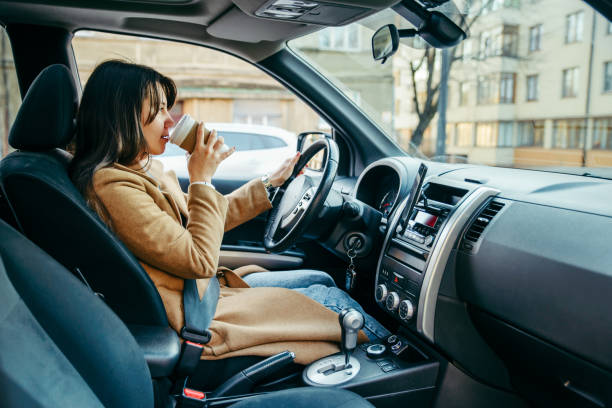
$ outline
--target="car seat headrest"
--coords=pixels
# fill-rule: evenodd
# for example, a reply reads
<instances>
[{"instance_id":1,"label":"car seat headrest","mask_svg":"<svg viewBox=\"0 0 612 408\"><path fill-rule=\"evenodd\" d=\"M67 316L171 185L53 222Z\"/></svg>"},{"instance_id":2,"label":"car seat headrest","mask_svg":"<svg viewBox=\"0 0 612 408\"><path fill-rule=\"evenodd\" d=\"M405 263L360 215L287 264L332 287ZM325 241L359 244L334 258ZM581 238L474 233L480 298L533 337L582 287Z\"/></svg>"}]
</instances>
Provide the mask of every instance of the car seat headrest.
<instances>
[{"instance_id":1,"label":"car seat headrest","mask_svg":"<svg viewBox=\"0 0 612 408\"><path fill-rule=\"evenodd\" d=\"M9 142L12 147L22 150L40 151L55 148L65 148L72 138L75 128L76 112L79 98L74 78L66 66L57 64L44 68L31 85L23 101L9 134Z\"/></svg>"}]
</instances>

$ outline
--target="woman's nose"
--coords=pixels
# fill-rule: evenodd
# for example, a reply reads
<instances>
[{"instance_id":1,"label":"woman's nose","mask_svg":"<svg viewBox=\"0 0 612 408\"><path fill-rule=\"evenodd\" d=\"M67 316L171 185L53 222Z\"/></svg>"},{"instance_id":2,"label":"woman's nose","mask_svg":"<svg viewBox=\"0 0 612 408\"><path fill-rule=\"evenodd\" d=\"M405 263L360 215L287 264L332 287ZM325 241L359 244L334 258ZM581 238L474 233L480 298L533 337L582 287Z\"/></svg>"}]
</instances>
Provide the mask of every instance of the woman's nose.
<instances>
[{"instance_id":1,"label":"woman's nose","mask_svg":"<svg viewBox=\"0 0 612 408\"><path fill-rule=\"evenodd\" d=\"M167 119L166 122L166 126L168 127L172 127L175 123L175 122L172 118L170 114L168 113Z\"/></svg>"}]
</instances>

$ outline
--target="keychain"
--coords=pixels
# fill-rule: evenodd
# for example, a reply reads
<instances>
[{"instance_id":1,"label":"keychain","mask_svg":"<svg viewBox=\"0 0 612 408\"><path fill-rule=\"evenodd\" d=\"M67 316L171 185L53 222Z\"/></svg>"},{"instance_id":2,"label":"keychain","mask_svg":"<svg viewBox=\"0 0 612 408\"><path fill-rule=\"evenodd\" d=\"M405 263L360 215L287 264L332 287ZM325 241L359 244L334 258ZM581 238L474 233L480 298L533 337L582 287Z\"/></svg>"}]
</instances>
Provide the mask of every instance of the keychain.
<instances>
[{"instance_id":1,"label":"keychain","mask_svg":"<svg viewBox=\"0 0 612 408\"><path fill-rule=\"evenodd\" d=\"M357 249L361 246L361 242L359 239L355 239L350 247L347 252L347 257L348 255L350 261L348 267L346 271L345 280L345 288L347 292L350 292L354 287L357 274L355 270L355 266L353 261L356 255L355 249Z\"/></svg>"}]
</instances>

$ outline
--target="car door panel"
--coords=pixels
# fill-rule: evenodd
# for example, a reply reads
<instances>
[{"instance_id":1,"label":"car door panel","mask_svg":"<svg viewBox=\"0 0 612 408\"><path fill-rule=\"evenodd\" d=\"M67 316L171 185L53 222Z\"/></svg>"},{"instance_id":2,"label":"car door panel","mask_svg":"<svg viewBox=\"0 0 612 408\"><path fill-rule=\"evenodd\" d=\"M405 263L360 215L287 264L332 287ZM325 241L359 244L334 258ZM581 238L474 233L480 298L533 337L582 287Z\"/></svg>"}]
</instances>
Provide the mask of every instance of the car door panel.
<instances>
[{"instance_id":1,"label":"car door panel","mask_svg":"<svg viewBox=\"0 0 612 408\"><path fill-rule=\"evenodd\" d=\"M255 264L267 269L286 270L299 268L304 262L304 253L299 249L294 249L278 254L268 254L263 247L263 234L267 220L268 212L264 212L253 219L226 232L223 237L219 265L234 268L251 264ZM222 178L214 177L213 182L216 189L222 194L229 194L250 180ZM189 178L179 177L179 182L184 192L188 190Z\"/></svg>"}]
</instances>

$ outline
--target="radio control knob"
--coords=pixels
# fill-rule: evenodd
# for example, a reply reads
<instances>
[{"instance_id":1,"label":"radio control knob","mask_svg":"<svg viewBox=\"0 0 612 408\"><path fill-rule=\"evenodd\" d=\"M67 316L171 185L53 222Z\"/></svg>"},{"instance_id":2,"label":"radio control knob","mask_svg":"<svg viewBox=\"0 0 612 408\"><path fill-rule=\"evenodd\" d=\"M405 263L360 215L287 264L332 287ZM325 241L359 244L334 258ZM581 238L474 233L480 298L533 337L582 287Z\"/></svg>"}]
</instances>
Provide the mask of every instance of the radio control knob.
<instances>
[{"instance_id":1,"label":"radio control knob","mask_svg":"<svg viewBox=\"0 0 612 408\"><path fill-rule=\"evenodd\" d=\"M389 311L393 311L396 310L400 302L400 298L398 294L396 292L392 292L387 296L386 303L386 307Z\"/></svg>"},{"instance_id":2,"label":"radio control knob","mask_svg":"<svg viewBox=\"0 0 612 408\"><path fill-rule=\"evenodd\" d=\"M407 321L411 319L413 317L414 313L414 308L411 301L409 300L402 300L399 305L399 315L401 319Z\"/></svg>"},{"instance_id":3,"label":"radio control knob","mask_svg":"<svg viewBox=\"0 0 612 408\"><path fill-rule=\"evenodd\" d=\"M388 293L387 287L383 284L379 284L376 289L375 294L375 298L377 302L383 302L386 300Z\"/></svg>"},{"instance_id":4,"label":"radio control knob","mask_svg":"<svg viewBox=\"0 0 612 408\"><path fill-rule=\"evenodd\" d=\"M429 246L433 243L434 239L434 236L432 235L428 235L424 240L424 244L427 246Z\"/></svg>"}]
</instances>

